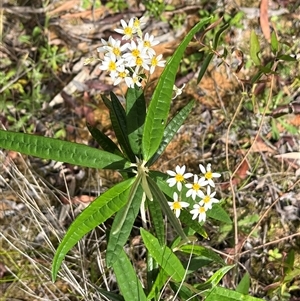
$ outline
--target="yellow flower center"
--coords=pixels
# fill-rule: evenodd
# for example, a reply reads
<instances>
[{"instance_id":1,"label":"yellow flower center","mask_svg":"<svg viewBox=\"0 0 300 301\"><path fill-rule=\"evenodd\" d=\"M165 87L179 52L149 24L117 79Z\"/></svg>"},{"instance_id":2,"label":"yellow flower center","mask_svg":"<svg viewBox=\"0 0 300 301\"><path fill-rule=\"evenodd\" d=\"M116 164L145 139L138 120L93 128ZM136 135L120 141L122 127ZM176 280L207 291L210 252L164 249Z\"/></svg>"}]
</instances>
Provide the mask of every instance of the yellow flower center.
<instances>
[{"instance_id":1,"label":"yellow flower center","mask_svg":"<svg viewBox=\"0 0 300 301\"><path fill-rule=\"evenodd\" d=\"M136 61L136 65L138 66L142 66L143 62L142 58L138 57L137 57Z\"/></svg>"},{"instance_id":2,"label":"yellow flower center","mask_svg":"<svg viewBox=\"0 0 300 301\"><path fill-rule=\"evenodd\" d=\"M140 53L141 52L137 49L133 49L132 52L131 52L134 57L139 57Z\"/></svg>"},{"instance_id":3,"label":"yellow flower center","mask_svg":"<svg viewBox=\"0 0 300 301\"><path fill-rule=\"evenodd\" d=\"M193 190L198 191L200 190L200 185L198 183L194 183L192 187Z\"/></svg>"},{"instance_id":4,"label":"yellow flower center","mask_svg":"<svg viewBox=\"0 0 300 301\"><path fill-rule=\"evenodd\" d=\"M151 65L153 66L157 66L158 62L157 58L155 57L154 56L151 60Z\"/></svg>"},{"instance_id":5,"label":"yellow flower center","mask_svg":"<svg viewBox=\"0 0 300 301\"><path fill-rule=\"evenodd\" d=\"M120 48L113 47L115 48L113 48L113 52L116 56L120 56L121 53Z\"/></svg>"},{"instance_id":6,"label":"yellow flower center","mask_svg":"<svg viewBox=\"0 0 300 301\"><path fill-rule=\"evenodd\" d=\"M126 73L124 70L123 72L119 72L119 77L124 78L125 78L127 74Z\"/></svg>"},{"instance_id":7,"label":"yellow flower center","mask_svg":"<svg viewBox=\"0 0 300 301\"><path fill-rule=\"evenodd\" d=\"M150 42L148 41L144 41L144 47L146 48L150 48L151 46Z\"/></svg>"},{"instance_id":8,"label":"yellow flower center","mask_svg":"<svg viewBox=\"0 0 300 301\"><path fill-rule=\"evenodd\" d=\"M205 178L209 180L212 179L213 175L212 177L212 172L211 171L207 171L205 175Z\"/></svg>"},{"instance_id":9,"label":"yellow flower center","mask_svg":"<svg viewBox=\"0 0 300 301\"><path fill-rule=\"evenodd\" d=\"M116 63L112 61L111 61L108 66L108 70L111 71L115 71L116 69Z\"/></svg>"},{"instance_id":10,"label":"yellow flower center","mask_svg":"<svg viewBox=\"0 0 300 301\"><path fill-rule=\"evenodd\" d=\"M174 210L182 209L182 205L181 207L180 202L174 202L173 205Z\"/></svg>"},{"instance_id":11,"label":"yellow flower center","mask_svg":"<svg viewBox=\"0 0 300 301\"><path fill-rule=\"evenodd\" d=\"M210 201L210 196L205 196L203 199L204 204L205 203L209 203Z\"/></svg>"},{"instance_id":12,"label":"yellow flower center","mask_svg":"<svg viewBox=\"0 0 300 301\"><path fill-rule=\"evenodd\" d=\"M206 211L204 207L199 207L199 213L205 213L205 211Z\"/></svg>"},{"instance_id":13,"label":"yellow flower center","mask_svg":"<svg viewBox=\"0 0 300 301\"><path fill-rule=\"evenodd\" d=\"M125 28L124 29L124 34L131 37L132 35L132 28L131 27L127 27Z\"/></svg>"},{"instance_id":14,"label":"yellow flower center","mask_svg":"<svg viewBox=\"0 0 300 301\"><path fill-rule=\"evenodd\" d=\"M176 182L183 182L184 180L184 179L183 175L179 174L176 174L175 178Z\"/></svg>"},{"instance_id":15,"label":"yellow flower center","mask_svg":"<svg viewBox=\"0 0 300 301\"><path fill-rule=\"evenodd\" d=\"M140 20L136 18L135 19L133 25L134 27L139 28L140 26Z\"/></svg>"}]
</instances>

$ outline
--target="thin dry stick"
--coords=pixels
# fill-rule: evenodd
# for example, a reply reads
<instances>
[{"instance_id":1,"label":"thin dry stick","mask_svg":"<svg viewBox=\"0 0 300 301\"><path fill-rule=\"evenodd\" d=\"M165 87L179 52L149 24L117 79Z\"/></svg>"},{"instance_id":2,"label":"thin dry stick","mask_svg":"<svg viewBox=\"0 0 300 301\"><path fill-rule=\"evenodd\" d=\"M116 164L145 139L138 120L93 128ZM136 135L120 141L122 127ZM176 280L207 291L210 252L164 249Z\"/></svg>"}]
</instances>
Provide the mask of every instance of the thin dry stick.
<instances>
[{"instance_id":1,"label":"thin dry stick","mask_svg":"<svg viewBox=\"0 0 300 301\"><path fill-rule=\"evenodd\" d=\"M290 239L297 236L300 236L300 232L298 232L282 238L266 243L259 246L254 247L241 253L240 252L240 256L244 255L253 251L254 250L255 250L266 247L267 246L278 243L282 241Z\"/></svg>"}]
</instances>

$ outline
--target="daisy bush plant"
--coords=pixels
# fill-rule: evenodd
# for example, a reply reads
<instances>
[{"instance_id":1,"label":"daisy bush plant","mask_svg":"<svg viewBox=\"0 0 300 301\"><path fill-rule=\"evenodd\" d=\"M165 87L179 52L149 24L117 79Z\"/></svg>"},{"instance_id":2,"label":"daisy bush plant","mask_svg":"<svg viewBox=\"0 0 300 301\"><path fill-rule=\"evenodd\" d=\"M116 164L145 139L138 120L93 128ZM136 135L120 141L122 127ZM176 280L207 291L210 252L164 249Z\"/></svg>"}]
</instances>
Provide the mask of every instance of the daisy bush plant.
<instances>
[{"instance_id":1,"label":"daisy bush plant","mask_svg":"<svg viewBox=\"0 0 300 301\"><path fill-rule=\"evenodd\" d=\"M99 169L112 169L120 172L123 180L100 195L78 215L59 242L52 264L52 278L54 282L58 276L63 276L64 270L61 266L67 254L83 236L113 216L113 222L106 234L107 245L105 255L107 269L112 269L122 297L99 288L106 300L124 300L128 301L159 300L162 290L168 285L175 299L179 295L182 300L199 300L199 295L206 296L208 300L222 300L222 296L227 295L227 300L247 300L242 296L232 299L225 288L218 287L218 283L232 267L227 265L221 257L197 241L200 236L202 241L209 237L202 225L209 217L226 223L231 223L229 216L221 206L215 190L215 180L220 177L220 173L214 172L210 164L205 165L199 164L199 174L188 173L185 166L176 166L174 171L162 172L153 170L153 166L184 122L193 108L194 102L190 102L174 116L169 116L172 98L181 94L184 87L179 88L174 85L177 71L185 50L196 33L201 30L204 34L217 25L211 24L208 29L204 29L210 22L210 18L203 19L188 33L168 60L154 50L159 41L150 33L142 31L142 19L133 18L128 21L122 20L121 27L115 30L121 35L119 39L111 37L107 40L102 40L102 46L98 48L101 70L107 73L113 85L124 85L128 87L122 102L118 96L111 92L109 97L102 95L102 100L109 110L111 122L117 141L112 140L98 129L87 125L90 132L102 149L93 148L86 145L44 137L0 130L0 147L43 158ZM140 234L147 253L146 259L147 268L140 279L124 248L140 211L142 223ZM187 273L195 272L199 267L212 262L219 268L205 283L187 283ZM149 78L156 68L164 68L149 100L145 100L145 91L149 86ZM166 229L166 219L176 235L172 241L167 240ZM206 72L208 59L201 69L199 78ZM193 256L193 265L189 266L188 261ZM213 44L218 44L219 31ZM183 260L185 253L187 258Z\"/></svg>"}]
</instances>

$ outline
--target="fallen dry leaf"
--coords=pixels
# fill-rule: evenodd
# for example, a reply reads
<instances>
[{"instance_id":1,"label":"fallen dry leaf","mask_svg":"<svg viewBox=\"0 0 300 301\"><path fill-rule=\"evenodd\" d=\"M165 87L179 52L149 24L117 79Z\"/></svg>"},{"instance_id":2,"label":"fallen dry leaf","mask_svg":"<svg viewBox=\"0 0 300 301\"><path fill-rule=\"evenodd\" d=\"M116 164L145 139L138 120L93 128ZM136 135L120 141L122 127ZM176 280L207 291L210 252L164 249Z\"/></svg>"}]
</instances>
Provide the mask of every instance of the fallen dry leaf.
<instances>
[{"instance_id":1,"label":"fallen dry leaf","mask_svg":"<svg viewBox=\"0 0 300 301\"><path fill-rule=\"evenodd\" d=\"M266 39L270 42L270 29L268 17L268 0L261 0L260 11L260 23L262 31Z\"/></svg>"}]
</instances>

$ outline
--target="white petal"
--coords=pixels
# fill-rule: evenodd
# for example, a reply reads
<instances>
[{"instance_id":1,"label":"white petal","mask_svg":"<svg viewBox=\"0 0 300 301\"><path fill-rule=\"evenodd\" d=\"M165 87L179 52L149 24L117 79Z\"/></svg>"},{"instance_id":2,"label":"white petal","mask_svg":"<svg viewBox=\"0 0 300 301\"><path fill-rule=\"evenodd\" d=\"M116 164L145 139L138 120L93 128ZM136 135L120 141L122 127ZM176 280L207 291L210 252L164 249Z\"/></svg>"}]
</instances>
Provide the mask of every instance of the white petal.
<instances>
[{"instance_id":1,"label":"white petal","mask_svg":"<svg viewBox=\"0 0 300 301\"><path fill-rule=\"evenodd\" d=\"M199 164L200 171L204 174L206 173L206 171L205 167L201 164Z\"/></svg>"},{"instance_id":2,"label":"white petal","mask_svg":"<svg viewBox=\"0 0 300 301\"><path fill-rule=\"evenodd\" d=\"M189 207L190 204L186 202L180 202L180 205L184 208Z\"/></svg>"},{"instance_id":3,"label":"white petal","mask_svg":"<svg viewBox=\"0 0 300 301\"><path fill-rule=\"evenodd\" d=\"M176 176L176 172L175 172L171 170L167 170L167 174L169 174L171 176Z\"/></svg>"},{"instance_id":4,"label":"white petal","mask_svg":"<svg viewBox=\"0 0 300 301\"><path fill-rule=\"evenodd\" d=\"M186 179L191 177L194 175L191 173L185 173L187 174L183 174L184 178Z\"/></svg>"}]
</instances>

